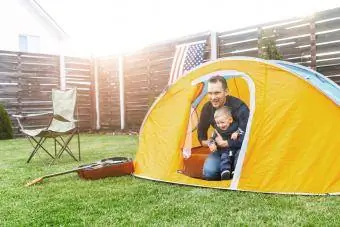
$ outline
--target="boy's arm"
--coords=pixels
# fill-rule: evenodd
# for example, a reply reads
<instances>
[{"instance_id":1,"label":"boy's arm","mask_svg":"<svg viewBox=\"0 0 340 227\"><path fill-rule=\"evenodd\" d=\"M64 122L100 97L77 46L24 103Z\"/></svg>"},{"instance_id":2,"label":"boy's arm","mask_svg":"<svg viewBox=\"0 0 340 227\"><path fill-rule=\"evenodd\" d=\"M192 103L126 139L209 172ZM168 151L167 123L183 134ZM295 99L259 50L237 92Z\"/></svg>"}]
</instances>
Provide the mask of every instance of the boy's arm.
<instances>
[{"instance_id":1,"label":"boy's arm","mask_svg":"<svg viewBox=\"0 0 340 227\"><path fill-rule=\"evenodd\" d=\"M209 139L210 140L215 140L215 139L217 136L217 134L215 130L214 131L212 135Z\"/></svg>"},{"instance_id":2,"label":"boy's arm","mask_svg":"<svg viewBox=\"0 0 340 227\"><path fill-rule=\"evenodd\" d=\"M244 132L241 128L237 128L239 129L235 132L238 132L238 136L236 140L234 140L230 138L227 140L230 148L239 148L243 145L242 144L244 137Z\"/></svg>"}]
</instances>

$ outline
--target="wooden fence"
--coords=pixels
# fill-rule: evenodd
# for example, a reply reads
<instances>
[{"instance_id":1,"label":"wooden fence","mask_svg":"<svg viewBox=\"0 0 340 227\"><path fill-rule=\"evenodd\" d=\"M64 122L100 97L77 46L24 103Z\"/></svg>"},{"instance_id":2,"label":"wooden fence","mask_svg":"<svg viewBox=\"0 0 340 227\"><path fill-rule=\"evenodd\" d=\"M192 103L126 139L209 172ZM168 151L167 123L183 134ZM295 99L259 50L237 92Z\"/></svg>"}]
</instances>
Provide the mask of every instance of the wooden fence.
<instances>
[{"instance_id":1,"label":"wooden fence","mask_svg":"<svg viewBox=\"0 0 340 227\"><path fill-rule=\"evenodd\" d=\"M120 128L120 98L119 87L118 62L118 57L111 57L109 58L101 58L97 59L98 70L99 80L98 78L99 96L99 107L100 112L99 119L101 129L105 129Z\"/></svg>"},{"instance_id":2,"label":"wooden fence","mask_svg":"<svg viewBox=\"0 0 340 227\"><path fill-rule=\"evenodd\" d=\"M78 58L70 57L65 57L66 86L66 88L70 88L77 87L77 105L79 114L80 126L81 130L91 130L95 128L96 117L95 92L95 88L93 68L93 60L87 59Z\"/></svg>"},{"instance_id":3,"label":"wooden fence","mask_svg":"<svg viewBox=\"0 0 340 227\"><path fill-rule=\"evenodd\" d=\"M259 25L231 31L219 33L218 37L219 41L219 57L238 56L249 56L256 57L263 51L259 47L262 41L270 37L276 41L276 45L284 60L304 65L315 69L325 75L339 84L340 82L340 8L336 8L330 10L319 12L313 16L305 18L294 18L289 20Z\"/></svg>"},{"instance_id":4,"label":"wooden fence","mask_svg":"<svg viewBox=\"0 0 340 227\"><path fill-rule=\"evenodd\" d=\"M138 129L141 124L148 109L154 101L157 96L161 93L166 86L168 81L176 45L184 43L205 40L209 39L209 33L204 33L190 37L186 37L169 42L164 43L151 46L135 53L123 57L124 86L125 90L124 96L125 100L125 112L126 128L134 129ZM98 63L99 68L100 102L100 124L101 128L120 128L120 107L119 96L118 61L118 57L109 57L105 58L99 58ZM208 44L205 53L205 58L207 61L210 57L210 48Z\"/></svg>"},{"instance_id":5,"label":"wooden fence","mask_svg":"<svg viewBox=\"0 0 340 227\"><path fill-rule=\"evenodd\" d=\"M132 54L121 56L123 65L119 65L118 56L87 59L65 57L66 81L66 87L78 87L79 94L78 99L80 118L80 125L83 130L98 129L119 129L121 125L120 120L120 95L119 66L122 70L124 79L125 120L127 129L135 129L140 126L147 111L155 99L167 85L176 45L196 41L207 40L207 46L204 57L205 61L209 60L211 50L210 41L211 35L207 32L153 45ZM274 39L280 52L285 60L301 64L313 68L340 84L340 8L315 13L314 17L302 18L294 18L290 20L264 24L235 30L217 33L217 47L218 57L239 56L247 56L256 57L262 53L261 42L269 38ZM60 80L59 73L60 65L59 56L0 51L0 103L4 103L10 114L19 113L33 113L51 110L51 88L60 88ZM40 118L29 123L38 126L46 124L46 119ZM97 96L94 90L98 91Z\"/></svg>"},{"instance_id":6,"label":"wooden fence","mask_svg":"<svg viewBox=\"0 0 340 227\"><path fill-rule=\"evenodd\" d=\"M261 42L266 39L270 38L275 40L279 51L283 56L284 60L301 64L316 69L340 85L340 8L330 10L319 12L312 17L304 18L295 18L288 20L264 24L225 32L217 33L218 57L241 56L257 57L262 53ZM166 86L169 76L176 45L189 42L203 40L207 40L208 45L206 49L205 60L210 59L210 33L197 34L198 35L150 46L136 53L124 56L124 63L123 67L125 84L125 111L127 128L134 128L139 127L150 105ZM102 116L100 120L102 128L119 128L120 122L119 95L118 62L117 57L108 57L99 62L100 72L100 77L104 82L108 78L114 82L114 87L104 89L107 95L102 95L100 99L103 104L100 107L100 113L110 113ZM109 83L102 82L104 85Z\"/></svg>"},{"instance_id":7,"label":"wooden fence","mask_svg":"<svg viewBox=\"0 0 340 227\"><path fill-rule=\"evenodd\" d=\"M0 103L4 105L9 114L25 114L46 112L52 110L51 90L60 88L60 65L59 56L5 51L0 51ZM91 123L95 120L91 111L92 107L93 88L91 86L91 80L92 76L91 67L91 61L77 58L65 57L66 79L66 88L74 87L78 87L78 103L80 119L80 125L81 129L86 130L91 128ZM24 121L24 125L29 129L37 128L46 126L50 119L46 116L29 119ZM18 127L16 120L12 118L13 125L15 134L19 134Z\"/></svg>"}]
</instances>

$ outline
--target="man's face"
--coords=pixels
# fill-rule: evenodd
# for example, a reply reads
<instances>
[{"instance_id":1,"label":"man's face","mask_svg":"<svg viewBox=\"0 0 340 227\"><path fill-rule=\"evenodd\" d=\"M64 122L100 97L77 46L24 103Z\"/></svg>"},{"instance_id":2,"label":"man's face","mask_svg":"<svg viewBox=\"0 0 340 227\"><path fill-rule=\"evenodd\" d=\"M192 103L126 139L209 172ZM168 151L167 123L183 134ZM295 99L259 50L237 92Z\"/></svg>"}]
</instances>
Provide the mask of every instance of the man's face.
<instances>
[{"instance_id":1,"label":"man's face","mask_svg":"<svg viewBox=\"0 0 340 227\"><path fill-rule=\"evenodd\" d=\"M215 83L208 83L208 93L209 99L212 104L214 108L218 108L223 106L226 100L227 91L223 89L222 84L223 83L217 82Z\"/></svg>"},{"instance_id":2,"label":"man's face","mask_svg":"<svg viewBox=\"0 0 340 227\"><path fill-rule=\"evenodd\" d=\"M230 125L233 121L232 117L230 116L225 115L221 115L216 117L215 116L215 120L217 127L223 130L227 130Z\"/></svg>"}]
</instances>

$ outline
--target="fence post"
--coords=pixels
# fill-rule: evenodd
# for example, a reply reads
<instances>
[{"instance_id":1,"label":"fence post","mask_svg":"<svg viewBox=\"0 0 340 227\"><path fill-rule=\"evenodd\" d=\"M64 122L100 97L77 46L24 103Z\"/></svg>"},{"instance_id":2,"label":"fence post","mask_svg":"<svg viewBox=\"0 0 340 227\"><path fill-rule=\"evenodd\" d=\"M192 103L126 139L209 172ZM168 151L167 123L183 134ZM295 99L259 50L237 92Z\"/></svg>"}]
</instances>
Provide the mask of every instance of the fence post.
<instances>
[{"instance_id":1,"label":"fence post","mask_svg":"<svg viewBox=\"0 0 340 227\"><path fill-rule=\"evenodd\" d=\"M60 52L59 53L59 63L60 79L60 88L61 90L65 90L66 88L66 81L65 64L64 48L64 44L63 41L59 41Z\"/></svg>"},{"instance_id":2,"label":"fence post","mask_svg":"<svg viewBox=\"0 0 340 227\"><path fill-rule=\"evenodd\" d=\"M96 93L96 89L95 70L95 60L92 56L89 60L90 68L90 92L89 90L90 97L90 101L91 105L90 114L91 118L90 119L90 130L96 130L97 116L97 112Z\"/></svg>"},{"instance_id":3,"label":"fence post","mask_svg":"<svg viewBox=\"0 0 340 227\"><path fill-rule=\"evenodd\" d=\"M150 51L151 50L147 49L147 58L146 62L147 70L147 80L148 98L147 104L148 106L148 110L151 107L155 99L155 95L154 88L152 82L152 75L153 77L151 70L151 56Z\"/></svg>"},{"instance_id":4,"label":"fence post","mask_svg":"<svg viewBox=\"0 0 340 227\"><path fill-rule=\"evenodd\" d=\"M262 44L263 34L262 34L263 32L261 27L259 27L257 28L258 34L258 57L261 57L263 55Z\"/></svg>"},{"instance_id":5,"label":"fence post","mask_svg":"<svg viewBox=\"0 0 340 227\"><path fill-rule=\"evenodd\" d=\"M94 98L95 104L95 113L96 119L95 117L96 122L95 125L96 130L99 130L100 128L100 111L99 94L99 80L98 82L99 75L98 77L99 70L98 65L98 61L96 57L93 57L93 61L94 75L94 90L95 100Z\"/></svg>"},{"instance_id":6,"label":"fence post","mask_svg":"<svg viewBox=\"0 0 340 227\"><path fill-rule=\"evenodd\" d=\"M22 72L22 64L21 53L18 53L17 57L18 67L17 65L18 81L18 89L19 91L17 93L17 105L18 103L16 110L16 114L22 114L22 94L25 89L23 89L23 81ZM18 130L19 132L19 129Z\"/></svg>"},{"instance_id":7,"label":"fence post","mask_svg":"<svg viewBox=\"0 0 340 227\"><path fill-rule=\"evenodd\" d=\"M310 67L314 70L316 70L316 65L317 67L316 58L317 58L316 54L317 50L316 43L316 28L315 19L315 15L313 14L310 19L310 40L311 50L310 48L311 60Z\"/></svg>"},{"instance_id":8,"label":"fence post","mask_svg":"<svg viewBox=\"0 0 340 227\"><path fill-rule=\"evenodd\" d=\"M211 51L210 55L211 53L210 60L212 61L217 59L218 57L218 46L217 33L215 31L211 31L210 34L210 41Z\"/></svg>"},{"instance_id":9,"label":"fence post","mask_svg":"<svg viewBox=\"0 0 340 227\"><path fill-rule=\"evenodd\" d=\"M119 79L120 97L120 114L121 118L120 120L121 124L121 128L122 130L125 129L125 102L124 97L125 99L124 82L124 70L123 66L124 62L123 55L120 55L118 59L118 69Z\"/></svg>"}]
</instances>

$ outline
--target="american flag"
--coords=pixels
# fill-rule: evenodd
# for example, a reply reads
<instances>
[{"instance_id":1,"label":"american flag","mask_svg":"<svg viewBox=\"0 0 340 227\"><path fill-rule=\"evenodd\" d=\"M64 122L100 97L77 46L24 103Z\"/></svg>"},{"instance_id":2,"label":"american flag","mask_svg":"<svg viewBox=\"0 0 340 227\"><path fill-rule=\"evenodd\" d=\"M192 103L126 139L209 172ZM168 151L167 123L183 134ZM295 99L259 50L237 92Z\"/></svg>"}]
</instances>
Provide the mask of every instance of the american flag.
<instances>
[{"instance_id":1,"label":"american flag","mask_svg":"<svg viewBox=\"0 0 340 227\"><path fill-rule=\"evenodd\" d=\"M201 64L203 61L205 45L206 45L206 40L202 41L190 43L189 43L176 46L176 50L172 66L169 80L168 85L170 85L174 83L183 75L188 71L197 66Z\"/></svg>"}]
</instances>

